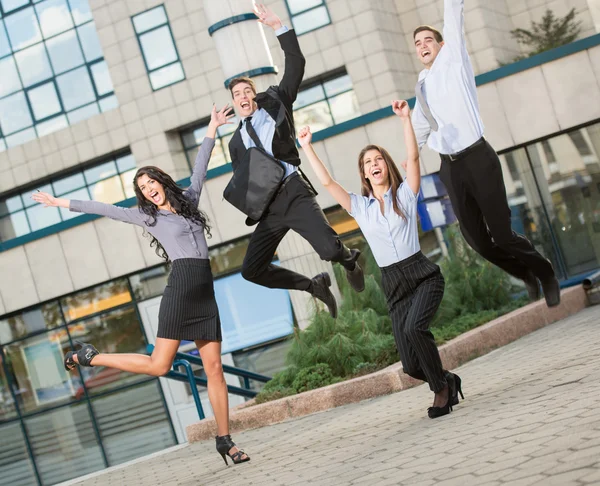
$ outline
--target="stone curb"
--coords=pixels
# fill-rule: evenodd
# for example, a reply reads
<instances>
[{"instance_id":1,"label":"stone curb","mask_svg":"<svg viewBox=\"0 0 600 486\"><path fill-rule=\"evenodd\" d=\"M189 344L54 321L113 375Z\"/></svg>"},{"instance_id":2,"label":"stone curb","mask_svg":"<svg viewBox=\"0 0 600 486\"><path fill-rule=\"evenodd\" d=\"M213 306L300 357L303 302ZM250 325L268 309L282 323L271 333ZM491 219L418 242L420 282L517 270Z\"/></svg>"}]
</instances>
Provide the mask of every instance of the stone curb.
<instances>
[{"instance_id":1,"label":"stone curb","mask_svg":"<svg viewBox=\"0 0 600 486\"><path fill-rule=\"evenodd\" d=\"M400 362L377 372L318 389L258 405L250 406L250 402L231 410L230 425L231 433L257 428L344 405L400 391L422 383L403 373ZM440 347L439 351L445 368L453 369L468 361L485 354L545 326L581 311L587 304L586 291L580 286L561 291L561 305L549 309L543 300L532 303L465 333ZM186 430L189 443L215 438L216 433L216 425L213 417L188 426Z\"/></svg>"}]
</instances>

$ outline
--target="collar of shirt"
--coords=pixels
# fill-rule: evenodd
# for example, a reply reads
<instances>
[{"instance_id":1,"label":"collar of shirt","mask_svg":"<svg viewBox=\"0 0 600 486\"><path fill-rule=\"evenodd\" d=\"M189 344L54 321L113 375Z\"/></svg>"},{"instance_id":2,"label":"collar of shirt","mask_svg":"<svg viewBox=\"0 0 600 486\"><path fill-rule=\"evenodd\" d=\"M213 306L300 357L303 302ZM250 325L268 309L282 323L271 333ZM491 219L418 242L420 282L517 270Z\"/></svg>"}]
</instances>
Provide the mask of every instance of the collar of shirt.
<instances>
[{"instance_id":1,"label":"collar of shirt","mask_svg":"<svg viewBox=\"0 0 600 486\"><path fill-rule=\"evenodd\" d=\"M373 203L371 202L378 201L376 197L375 197L372 192L369 196L369 205ZM389 198L391 197L391 193L392 189L390 185L390 188L384 194L384 198L390 199Z\"/></svg>"}]
</instances>

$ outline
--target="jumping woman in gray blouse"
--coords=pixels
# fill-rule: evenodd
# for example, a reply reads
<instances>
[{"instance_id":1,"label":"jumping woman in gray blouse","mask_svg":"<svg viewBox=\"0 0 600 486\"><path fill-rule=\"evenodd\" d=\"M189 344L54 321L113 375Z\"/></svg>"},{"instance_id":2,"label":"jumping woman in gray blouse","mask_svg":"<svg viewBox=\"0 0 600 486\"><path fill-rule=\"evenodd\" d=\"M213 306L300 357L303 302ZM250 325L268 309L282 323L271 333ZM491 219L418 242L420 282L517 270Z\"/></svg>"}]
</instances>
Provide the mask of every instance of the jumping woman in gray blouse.
<instances>
[{"instance_id":1,"label":"jumping woman in gray blouse","mask_svg":"<svg viewBox=\"0 0 600 486\"><path fill-rule=\"evenodd\" d=\"M70 371L77 364L84 366L103 366L128 372L160 376L166 374L170 369L181 340L194 341L200 353L207 378L209 399L214 413L218 431L216 442L217 449L227 464L226 454L230 456L235 464L248 461L249 457L235 446L229 434L228 395L221 362L221 331L219 314L214 294L213 281L204 231L211 235L206 215L197 208L218 126L229 123L231 108L225 106L220 112L213 108L207 134L202 143L195 161L190 187L183 191L172 178L158 167L149 166L140 168L133 179L138 208L125 208L93 201L81 201L56 198L40 191L32 196L36 202L49 206L68 207L71 211L102 215L116 220L141 226L150 234L157 253L172 264L167 284L160 304L158 333L154 350L151 356L136 354L100 354L92 344L82 344L78 352L70 351L65 356L65 368Z\"/></svg>"},{"instance_id":2,"label":"jumping woman in gray blouse","mask_svg":"<svg viewBox=\"0 0 600 486\"><path fill-rule=\"evenodd\" d=\"M397 167L386 150L376 145L369 145L360 152L358 163L362 195L349 193L333 179L311 145L312 135L308 126L300 130L298 139L320 181L335 199L358 223L382 272L382 284L386 297L394 335L404 372L413 377L427 382L435 395L433 404L428 410L429 417L434 418L448 414L458 402L458 392L462 397L461 380L457 375L444 370L433 336L429 329L430 323L438 308L444 294L444 280L437 265L428 260L420 250L417 221L417 204L420 187L420 170L418 149L410 117L410 110L406 101L392 101L392 110L402 119L405 142L408 150L407 177L403 180Z\"/></svg>"}]
</instances>

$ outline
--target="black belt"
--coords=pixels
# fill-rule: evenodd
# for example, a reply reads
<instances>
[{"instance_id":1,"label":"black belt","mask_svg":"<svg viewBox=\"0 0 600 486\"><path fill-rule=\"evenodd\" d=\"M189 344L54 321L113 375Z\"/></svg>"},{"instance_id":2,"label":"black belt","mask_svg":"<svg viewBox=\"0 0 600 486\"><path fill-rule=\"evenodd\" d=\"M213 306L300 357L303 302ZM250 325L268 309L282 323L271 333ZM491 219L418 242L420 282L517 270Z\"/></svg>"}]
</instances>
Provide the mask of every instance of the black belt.
<instances>
[{"instance_id":1,"label":"black belt","mask_svg":"<svg viewBox=\"0 0 600 486\"><path fill-rule=\"evenodd\" d=\"M440 154L443 160L451 161L455 161L462 157L466 155L479 146L486 143L485 137L481 137L481 138L468 147L463 150L453 154Z\"/></svg>"}]
</instances>

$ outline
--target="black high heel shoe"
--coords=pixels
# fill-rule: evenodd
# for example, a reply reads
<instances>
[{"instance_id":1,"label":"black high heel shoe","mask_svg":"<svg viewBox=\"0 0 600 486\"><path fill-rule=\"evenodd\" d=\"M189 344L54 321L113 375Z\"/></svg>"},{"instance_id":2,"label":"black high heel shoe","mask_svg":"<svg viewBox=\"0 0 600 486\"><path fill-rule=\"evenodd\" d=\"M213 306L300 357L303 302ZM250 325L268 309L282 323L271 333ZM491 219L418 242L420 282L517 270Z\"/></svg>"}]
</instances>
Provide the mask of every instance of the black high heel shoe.
<instances>
[{"instance_id":1,"label":"black high heel shoe","mask_svg":"<svg viewBox=\"0 0 600 486\"><path fill-rule=\"evenodd\" d=\"M71 371L74 368L76 364L87 367L92 367L91 360L100 353L93 345L80 342L79 340L74 342L79 345L80 349L76 351L70 351L65 354L64 359L64 366L67 371ZM77 355L78 363L73 360L73 355Z\"/></svg>"},{"instance_id":2,"label":"black high heel shoe","mask_svg":"<svg viewBox=\"0 0 600 486\"><path fill-rule=\"evenodd\" d=\"M236 447L236 445L232 440L230 435L226 435L224 436L216 436L216 447L217 451L222 457L226 465L229 465L225 456L229 456L232 460L234 464L238 464L249 461L250 457L241 449L231 455L229 452L233 447ZM243 456L247 456L244 458Z\"/></svg>"},{"instance_id":3,"label":"black high heel shoe","mask_svg":"<svg viewBox=\"0 0 600 486\"><path fill-rule=\"evenodd\" d=\"M460 393L461 398L464 400L464 397L461 384L462 382L461 378L457 374L446 371L446 377L450 391L452 396L452 400L451 405L453 406L459 404L458 394Z\"/></svg>"},{"instance_id":4,"label":"black high heel shoe","mask_svg":"<svg viewBox=\"0 0 600 486\"><path fill-rule=\"evenodd\" d=\"M432 407L434 406L428 408L428 416L432 419L440 417L449 414L452 410L452 391L449 385L448 388L448 395L447 400L445 405L441 407Z\"/></svg>"}]
</instances>

